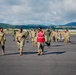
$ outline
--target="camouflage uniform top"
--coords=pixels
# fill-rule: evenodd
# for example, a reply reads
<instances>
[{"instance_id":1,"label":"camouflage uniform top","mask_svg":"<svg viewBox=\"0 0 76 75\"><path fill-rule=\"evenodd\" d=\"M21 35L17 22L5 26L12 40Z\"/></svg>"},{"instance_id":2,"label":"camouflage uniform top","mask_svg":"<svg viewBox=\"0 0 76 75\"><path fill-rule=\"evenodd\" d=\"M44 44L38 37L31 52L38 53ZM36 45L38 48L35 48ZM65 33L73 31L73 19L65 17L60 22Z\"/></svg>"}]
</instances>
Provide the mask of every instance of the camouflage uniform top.
<instances>
[{"instance_id":1,"label":"camouflage uniform top","mask_svg":"<svg viewBox=\"0 0 76 75\"><path fill-rule=\"evenodd\" d=\"M36 36L36 31L34 30L31 31L31 36L34 37Z\"/></svg>"},{"instance_id":2,"label":"camouflage uniform top","mask_svg":"<svg viewBox=\"0 0 76 75\"><path fill-rule=\"evenodd\" d=\"M4 32L0 32L0 42L3 41L5 41L5 36Z\"/></svg>"},{"instance_id":3,"label":"camouflage uniform top","mask_svg":"<svg viewBox=\"0 0 76 75\"><path fill-rule=\"evenodd\" d=\"M64 37L70 37L70 32L68 31L66 31Z\"/></svg>"},{"instance_id":4,"label":"camouflage uniform top","mask_svg":"<svg viewBox=\"0 0 76 75\"><path fill-rule=\"evenodd\" d=\"M45 35L48 42L52 41L51 40L50 34L51 36L51 31L49 29L45 31Z\"/></svg>"},{"instance_id":5,"label":"camouflage uniform top","mask_svg":"<svg viewBox=\"0 0 76 75\"><path fill-rule=\"evenodd\" d=\"M14 29L12 32L13 37L16 33L16 31Z\"/></svg>"},{"instance_id":6,"label":"camouflage uniform top","mask_svg":"<svg viewBox=\"0 0 76 75\"><path fill-rule=\"evenodd\" d=\"M26 37L30 36L29 35L29 31L26 31L25 34Z\"/></svg>"},{"instance_id":7,"label":"camouflage uniform top","mask_svg":"<svg viewBox=\"0 0 76 75\"><path fill-rule=\"evenodd\" d=\"M16 32L16 41L21 41L19 42L24 41L25 37L24 39L25 36L25 33L24 32L20 33L21 32Z\"/></svg>"}]
</instances>

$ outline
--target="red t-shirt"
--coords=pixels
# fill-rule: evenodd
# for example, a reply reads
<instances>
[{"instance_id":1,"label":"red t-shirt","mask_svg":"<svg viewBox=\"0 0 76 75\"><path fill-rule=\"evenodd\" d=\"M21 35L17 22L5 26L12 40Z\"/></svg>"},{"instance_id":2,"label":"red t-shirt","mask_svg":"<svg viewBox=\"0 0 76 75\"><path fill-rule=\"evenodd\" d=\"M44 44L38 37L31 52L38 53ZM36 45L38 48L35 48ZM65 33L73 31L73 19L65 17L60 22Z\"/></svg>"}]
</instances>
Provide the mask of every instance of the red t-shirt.
<instances>
[{"instance_id":1,"label":"red t-shirt","mask_svg":"<svg viewBox=\"0 0 76 75\"><path fill-rule=\"evenodd\" d=\"M37 42L45 42L45 33L42 31L38 31L37 34Z\"/></svg>"}]
</instances>

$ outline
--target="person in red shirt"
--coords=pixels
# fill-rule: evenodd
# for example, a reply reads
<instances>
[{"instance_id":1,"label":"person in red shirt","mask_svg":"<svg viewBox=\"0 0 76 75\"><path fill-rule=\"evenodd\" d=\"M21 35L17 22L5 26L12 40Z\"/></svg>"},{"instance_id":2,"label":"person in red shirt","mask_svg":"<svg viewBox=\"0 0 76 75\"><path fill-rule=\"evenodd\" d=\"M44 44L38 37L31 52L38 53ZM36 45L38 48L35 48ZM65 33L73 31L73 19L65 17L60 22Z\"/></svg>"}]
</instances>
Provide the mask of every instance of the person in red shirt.
<instances>
[{"instance_id":1,"label":"person in red shirt","mask_svg":"<svg viewBox=\"0 0 76 75\"><path fill-rule=\"evenodd\" d=\"M37 38L38 50L38 55L43 55L44 53L44 46L45 38L45 34L43 30L42 31L42 27L39 27L37 33Z\"/></svg>"}]
</instances>

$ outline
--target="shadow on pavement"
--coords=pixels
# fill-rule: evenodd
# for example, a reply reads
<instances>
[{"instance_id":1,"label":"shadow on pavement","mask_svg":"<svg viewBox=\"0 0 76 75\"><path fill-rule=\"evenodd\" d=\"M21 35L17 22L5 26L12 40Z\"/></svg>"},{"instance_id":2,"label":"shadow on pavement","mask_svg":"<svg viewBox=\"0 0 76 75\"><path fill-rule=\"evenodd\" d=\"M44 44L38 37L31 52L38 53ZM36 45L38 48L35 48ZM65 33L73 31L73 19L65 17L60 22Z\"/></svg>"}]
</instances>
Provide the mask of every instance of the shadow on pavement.
<instances>
[{"instance_id":1,"label":"shadow on pavement","mask_svg":"<svg viewBox=\"0 0 76 75\"><path fill-rule=\"evenodd\" d=\"M51 45L51 47L58 47L63 46L65 45Z\"/></svg>"},{"instance_id":2,"label":"shadow on pavement","mask_svg":"<svg viewBox=\"0 0 76 75\"><path fill-rule=\"evenodd\" d=\"M76 44L76 42L74 41L69 42L72 44Z\"/></svg>"},{"instance_id":3,"label":"shadow on pavement","mask_svg":"<svg viewBox=\"0 0 76 75\"><path fill-rule=\"evenodd\" d=\"M23 52L23 54L37 54L37 52Z\"/></svg>"},{"instance_id":4,"label":"shadow on pavement","mask_svg":"<svg viewBox=\"0 0 76 75\"><path fill-rule=\"evenodd\" d=\"M63 45L51 45L49 46L45 45L43 46L52 47L56 47L65 46Z\"/></svg>"},{"instance_id":5,"label":"shadow on pavement","mask_svg":"<svg viewBox=\"0 0 76 75\"><path fill-rule=\"evenodd\" d=\"M24 52L21 54L37 54L37 52ZM21 53L18 52L16 53L8 53L4 55L16 55Z\"/></svg>"},{"instance_id":6,"label":"shadow on pavement","mask_svg":"<svg viewBox=\"0 0 76 75\"><path fill-rule=\"evenodd\" d=\"M18 52L16 53L9 53L4 55L15 55L20 53Z\"/></svg>"},{"instance_id":7,"label":"shadow on pavement","mask_svg":"<svg viewBox=\"0 0 76 75\"><path fill-rule=\"evenodd\" d=\"M44 55L53 54L60 54L67 53L65 51L59 52L50 52L44 51ZM23 52L22 54L24 55L25 53L25 55L28 54L37 54L37 52ZM20 53L18 52L16 53L9 53L4 55L16 55Z\"/></svg>"},{"instance_id":8,"label":"shadow on pavement","mask_svg":"<svg viewBox=\"0 0 76 75\"><path fill-rule=\"evenodd\" d=\"M59 52L51 52L45 53L45 55L52 54L61 54L66 53L66 51L63 51Z\"/></svg>"}]
</instances>

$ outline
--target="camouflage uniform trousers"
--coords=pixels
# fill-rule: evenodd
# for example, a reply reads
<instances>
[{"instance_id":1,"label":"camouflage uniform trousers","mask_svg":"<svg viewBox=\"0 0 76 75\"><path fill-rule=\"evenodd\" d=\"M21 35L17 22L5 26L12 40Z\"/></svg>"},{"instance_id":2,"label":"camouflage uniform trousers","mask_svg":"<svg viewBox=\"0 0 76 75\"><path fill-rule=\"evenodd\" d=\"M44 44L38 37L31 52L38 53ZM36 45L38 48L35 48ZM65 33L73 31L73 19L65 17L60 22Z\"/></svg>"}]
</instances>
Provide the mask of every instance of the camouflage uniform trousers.
<instances>
[{"instance_id":1,"label":"camouflage uniform trousers","mask_svg":"<svg viewBox=\"0 0 76 75\"><path fill-rule=\"evenodd\" d=\"M40 54L44 54L44 42L38 42L38 53Z\"/></svg>"},{"instance_id":2,"label":"camouflage uniform trousers","mask_svg":"<svg viewBox=\"0 0 76 75\"><path fill-rule=\"evenodd\" d=\"M27 36L26 41L27 42L29 42L29 36Z\"/></svg>"},{"instance_id":3,"label":"camouflage uniform trousers","mask_svg":"<svg viewBox=\"0 0 76 75\"><path fill-rule=\"evenodd\" d=\"M56 43L57 41L58 43L59 38L57 35L55 38Z\"/></svg>"},{"instance_id":4,"label":"camouflage uniform trousers","mask_svg":"<svg viewBox=\"0 0 76 75\"><path fill-rule=\"evenodd\" d=\"M69 37L65 37L64 40L65 43L70 43L70 37L68 36Z\"/></svg>"},{"instance_id":5,"label":"camouflage uniform trousers","mask_svg":"<svg viewBox=\"0 0 76 75\"><path fill-rule=\"evenodd\" d=\"M6 54L5 53L5 42L4 41L0 41L0 44L2 48L2 55Z\"/></svg>"},{"instance_id":6,"label":"camouflage uniform trousers","mask_svg":"<svg viewBox=\"0 0 76 75\"><path fill-rule=\"evenodd\" d=\"M32 46L35 47L36 45L36 37L32 37Z\"/></svg>"},{"instance_id":7,"label":"camouflage uniform trousers","mask_svg":"<svg viewBox=\"0 0 76 75\"><path fill-rule=\"evenodd\" d=\"M24 41L19 41L21 42L17 42L18 48L20 51L20 53L21 55L23 51Z\"/></svg>"}]
</instances>

